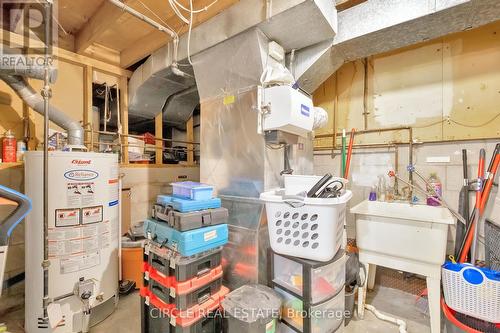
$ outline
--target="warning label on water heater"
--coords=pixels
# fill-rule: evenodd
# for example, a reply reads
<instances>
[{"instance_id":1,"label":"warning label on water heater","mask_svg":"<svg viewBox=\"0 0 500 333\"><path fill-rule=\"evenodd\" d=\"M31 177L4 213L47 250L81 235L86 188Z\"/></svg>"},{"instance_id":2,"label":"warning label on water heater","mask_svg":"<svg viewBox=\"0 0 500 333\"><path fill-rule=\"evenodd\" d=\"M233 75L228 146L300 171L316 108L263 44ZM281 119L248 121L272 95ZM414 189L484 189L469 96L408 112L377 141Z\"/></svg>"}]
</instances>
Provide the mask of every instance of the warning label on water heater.
<instances>
[{"instance_id":1,"label":"warning label on water heater","mask_svg":"<svg viewBox=\"0 0 500 333\"><path fill-rule=\"evenodd\" d=\"M95 182L86 182L84 183L67 183L66 190L67 205L71 207L84 206L91 205L95 203Z\"/></svg>"},{"instance_id":2,"label":"warning label on water heater","mask_svg":"<svg viewBox=\"0 0 500 333\"><path fill-rule=\"evenodd\" d=\"M55 223L56 227L60 227L75 226L80 224L80 209L57 209L55 212Z\"/></svg>"}]
</instances>

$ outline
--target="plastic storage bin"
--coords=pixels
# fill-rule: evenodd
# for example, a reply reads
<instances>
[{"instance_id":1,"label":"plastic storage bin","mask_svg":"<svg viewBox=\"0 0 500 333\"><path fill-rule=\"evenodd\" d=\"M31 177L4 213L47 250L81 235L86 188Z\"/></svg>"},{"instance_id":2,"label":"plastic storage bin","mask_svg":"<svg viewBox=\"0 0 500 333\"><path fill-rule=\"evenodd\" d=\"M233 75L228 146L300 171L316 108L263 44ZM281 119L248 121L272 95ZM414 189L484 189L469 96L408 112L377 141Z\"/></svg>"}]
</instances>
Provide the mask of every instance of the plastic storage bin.
<instances>
[{"instance_id":1,"label":"plastic storage bin","mask_svg":"<svg viewBox=\"0 0 500 333\"><path fill-rule=\"evenodd\" d=\"M282 296L282 321L300 332L322 333L329 332L333 332L342 326L344 319L344 302L345 300L344 289L341 289L339 293L330 299L322 303L316 305L304 306L304 302L281 288L275 286L274 289Z\"/></svg>"},{"instance_id":2,"label":"plastic storage bin","mask_svg":"<svg viewBox=\"0 0 500 333\"><path fill-rule=\"evenodd\" d=\"M188 181L183 182L179 182L171 183L173 190L173 195L177 197L187 198L193 200L208 200L212 198L213 192L213 186L208 185L196 182Z\"/></svg>"},{"instance_id":3,"label":"plastic storage bin","mask_svg":"<svg viewBox=\"0 0 500 333\"><path fill-rule=\"evenodd\" d=\"M144 233L147 238L178 252L183 256L189 256L203 252L226 244L228 240L228 228L227 224L222 224L181 232L169 227L167 223L151 219L146 219L144 222Z\"/></svg>"},{"instance_id":4,"label":"plastic storage bin","mask_svg":"<svg viewBox=\"0 0 500 333\"><path fill-rule=\"evenodd\" d=\"M158 204L154 204L152 212L152 218L166 222L173 228L179 231L187 231L212 225L222 224L227 222L228 214L228 210L224 208L209 209L185 213L177 212L169 206L165 206Z\"/></svg>"},{"instance_id":5,"label":"plastic storage bin","mask_svg":"<svg viewBox=\"0 0 500 333\"><path fill-rule=\"evenodd\" d=\"M326 262L320 262L286 256L271 252L270 256L272 268L270 279L275 284L295 293L313 304L319 303L337 294L345 286L345 266L346 258L344 250L339 250L332 260Z\"/></svg>"},{"instance_id":6,"label":"plastic storage bin","mask_svg":"<svg viewBox=\"0 0 500 333\"><path fill-rule=\"evenodd\" d=\"M140 292L141 297L141 327L142 333L158 332L159 333L171 332L194 333L212 333L210 324L203 319L210 318L211 314L219 310L222 301L229 291L229 290L223 286L219 292L201 305L197 305L185 311L179 311L171 304L167 304L163 302L154 295L151 294L147 288L142 288ZM216 326L216 332L220 333L220 326ZM153 313L149 312L151 308L155 311Z\"/></svg>"},{"instance_id":7,"label":"plastic storage bin","mask_svg":"<svg viewBox=\"0 0 500 333\"><path fill-rule=\"evenodd\" d=\"M152 280L165 288L170 288L170 295L173 297L189 294L203 287L216 280L221 278L223 273L221 265L203 275L195 277L189 280L183 281L177 281L174 276L165 276L144 262L143 267L145 280L152 284Z\"/></svg>"},{"instance_id":8,"label":"plastic storage bin","mask_svg":"<svg viewBox=\"0 0 500 333\"><path fill-rule=\"evenodd\" d=\"M213 198L205 200L194 200L183 198L174 197L165 195L157 195L157 204L165 206L171 206L174 210L185 213L190 212L201 210L210 209L221 208L221 198Z\"/></svg>"},{"instance_id":9,"label":"plastic storage bin","mask_svg":"<svg viewBox=\"0 0 500 333\"><path fill-rule=\"evenodd\" d=\"M217 312L209 313L206 317L197 319L193 324L184 327L171 325L169 316L160 312L162 311L153 305L149 306L145 305L143 320L144 320L142 333L220 333L222 329L222 317Z\"/></svg>"},{"instance_id":10,"label":"plastic storage bin","mask_svg":"<svg viewBox=\"0 0 500 333\"><path fill-rule=\"evenodd\" d=\"M149 266L155 269L161 274L174 277L178 281L185 281L193 278L202 276L217 267L221 265L221 255L222 247L220 247L191 256L185 257L182 256L178 253L149 240L146 242L144 250Z\"/></svg>"},{"instance_id":11,"label":"plastic storage bin","mask_svg":"<svg viewBox=\"0 0 500 333\"><path fill-rule=\"evenodd\" d=\"M277 325L280 312L281 302L279 295L271 289L262 285L245 285L229 293L222 302L222 306L225 312L225 331L239 333L273 333L277 332Z\"/></svg>"},{"instance_id":12,"label":"plastic storage bin","mask_svg":"<svg viewBox=\"0 0 500 333\"><path fill-rule=\"evenodd\" d=\"M475 267L469 264L455 264L448 262L443 265L442 272L442 278L443 288L446 304L452 309L461 313L493 323L500 323L500 272Z\"/></svg>"},{"instance_id":13,"label":"plastic storage bin","mask_svg":"<svg viewBox=\"0 0 500 333\"><path fill-rule=\"evenodd\" d=\"M260 197L266 204L266 209L271 247L275 252L296 257L324 262L332 259L341 246L346 215L346 205L352 196L351 191L346 191L340 198L302 198L295 196L291 198L285 195L280 195L275 191L261 193Z\"/></svg>"}]
</instances>

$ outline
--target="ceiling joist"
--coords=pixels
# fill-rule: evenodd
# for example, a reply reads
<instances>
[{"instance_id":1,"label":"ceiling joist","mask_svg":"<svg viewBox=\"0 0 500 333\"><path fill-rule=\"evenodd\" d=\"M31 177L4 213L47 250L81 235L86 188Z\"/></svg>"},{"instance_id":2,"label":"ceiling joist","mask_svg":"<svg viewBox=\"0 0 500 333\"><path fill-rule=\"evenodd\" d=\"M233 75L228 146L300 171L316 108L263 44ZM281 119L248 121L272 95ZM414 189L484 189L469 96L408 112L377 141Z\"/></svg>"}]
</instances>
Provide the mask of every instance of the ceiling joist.
<instances>
[{"instance_id":1,"label":"ceiling joist","mask_svg":"<svg viewBox=\"0 0 500 333\"><path fill-rule=\"evenodd\" d=\"M75 39L75 51L81 54L85 52L101 35L103 33L115 24L116 24L120 17L126 13L108 1L104 1L89 20L78 32ZM129 5L135 2L135 0L126 0L123 2Z\"/></svg>"}]
</instances>

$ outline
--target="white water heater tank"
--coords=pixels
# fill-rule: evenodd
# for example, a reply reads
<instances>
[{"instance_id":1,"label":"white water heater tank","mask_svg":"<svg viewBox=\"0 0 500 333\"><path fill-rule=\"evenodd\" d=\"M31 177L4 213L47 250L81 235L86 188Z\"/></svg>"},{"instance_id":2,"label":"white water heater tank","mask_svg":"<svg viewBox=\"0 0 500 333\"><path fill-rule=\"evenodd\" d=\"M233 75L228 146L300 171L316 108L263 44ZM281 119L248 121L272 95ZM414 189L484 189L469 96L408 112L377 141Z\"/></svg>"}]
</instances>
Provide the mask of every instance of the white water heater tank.
<instances>
[{"instance_id":1,"label":"white water heater tank","mask_svg":"<svg viewBox=\"0 0 500 333\"><path fill-rule=\"evenodd\" d=\"M82 301L74 295L74 289L79 280L94 281L94 287L89 302L91 308L90 325L97 323L114 311L118 298L119 265L118 261L119 243L119 170L117 155L81 152L49 152L48 183L49 181L48 214L49 229L48 234L48 253L50 262L48 282L49 298L55 303L50 309L56 309L55 313L62 314L62 319L54 329L43 318L43 272L42 268L44 244L43 229L43 152L25 152L25 194L32 199L33 209L25 221L25 260L26 287L25 330L29 333L41 332L60 333L80 332L85 321L82 311Z\"/></svg>"}]
</instances>

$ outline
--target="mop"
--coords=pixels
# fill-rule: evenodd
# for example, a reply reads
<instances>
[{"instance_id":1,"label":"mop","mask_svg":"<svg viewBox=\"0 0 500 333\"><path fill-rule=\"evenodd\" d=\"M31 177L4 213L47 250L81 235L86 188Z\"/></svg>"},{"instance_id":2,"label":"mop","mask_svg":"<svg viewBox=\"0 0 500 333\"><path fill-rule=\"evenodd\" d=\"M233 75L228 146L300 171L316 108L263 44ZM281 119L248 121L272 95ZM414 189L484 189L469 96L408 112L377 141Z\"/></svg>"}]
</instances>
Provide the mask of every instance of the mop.
<instances>
[{"instance_id":1,"label":"mop","mask_svg":"<svg viewBox=\"0 0 500 333\"><path fill-rule=\"evenodd\" d=\"M478 193L476 197L476 205L469 219L470 223L466 231L466 235L461 245L458 258L459 258L459 262L465 262L468 253L472 243L475 225L474 221L477 215L481 213L484 209L488 201L490 192L500 163L500 143L496 145L496 146L488 168L487 174L487 180L484 187L482 189L478 189ZM477 196L480 196L480 200L477 200Z\"/></svg>"},{"instance_id":2,"label":"mop","mask_svg":"<svg viewBox=\"0 0 500 333\"><path fill-rule=\"evenodd\" d=\"M469 216L469 184L468 175L467 154L467 150L463 148L462 153L463 175L463 183L462 188L459 194L459 205L458 212L467 220ZM457 223L455 242L455 257L459 257L460 246L465 236L465 232L468 225L468 220L467 224Z\"/></svg>"}]
</instances>

